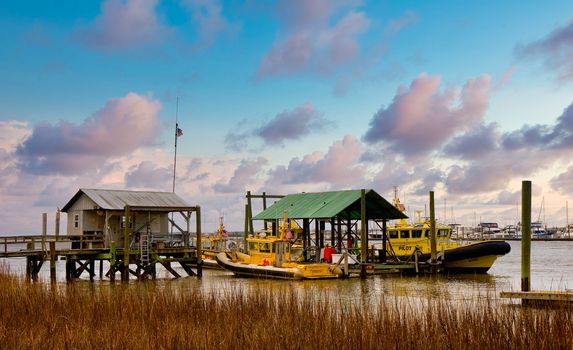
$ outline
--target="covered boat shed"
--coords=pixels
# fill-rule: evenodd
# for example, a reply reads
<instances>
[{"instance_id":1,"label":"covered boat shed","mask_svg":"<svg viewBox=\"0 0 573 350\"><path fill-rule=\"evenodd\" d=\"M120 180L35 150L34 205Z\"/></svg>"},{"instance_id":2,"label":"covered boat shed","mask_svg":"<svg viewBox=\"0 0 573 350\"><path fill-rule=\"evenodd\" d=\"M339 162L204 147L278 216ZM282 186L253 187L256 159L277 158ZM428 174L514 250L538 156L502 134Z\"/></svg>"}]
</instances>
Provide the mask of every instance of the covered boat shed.
<instances>
[{"instance_id":1,"label":"covered boat shed","mask_svg":"<svg viewBox=\"0 0 573 350\"><path fill-rule=\"evenodd\" d=\"M315 259L320 260L320 249L324 247L326 225L330 224L330 243L338 252L342 252L344 248L351 249L356 237L361 241L361 256L362 262L366 262L368 242L368 224L370 220L377 224L382 223L383 239L383 259L385 259L386 224L387 220L406 219L406 215L372 189L364 189L360 190L352 190L291 194L285 196L252 218L252 220L263 220L267 222L276 222L283 217L284 210L289 219L302 220L302 239L305 252L315 249ZM315 226L315 238L313 243L310 227L313 221ZM253 234L251 224L249 233ZM342 241L346 237L346 246Z\"/></svg>"}]
</instances>

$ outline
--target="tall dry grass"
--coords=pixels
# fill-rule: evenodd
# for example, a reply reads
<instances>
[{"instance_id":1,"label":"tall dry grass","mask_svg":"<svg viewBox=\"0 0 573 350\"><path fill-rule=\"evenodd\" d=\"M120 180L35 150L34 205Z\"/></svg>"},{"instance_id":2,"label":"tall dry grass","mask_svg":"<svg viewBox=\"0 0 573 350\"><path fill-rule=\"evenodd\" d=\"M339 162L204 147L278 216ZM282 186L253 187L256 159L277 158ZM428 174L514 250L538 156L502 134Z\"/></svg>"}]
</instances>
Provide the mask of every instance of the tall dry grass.
<instances>
[{"instance_id":1,"label":"tall dry grass","mask_svg":"<svg viewBox=\"0 0 573 350\"><path fill-rule=\"evenodd\" d=\"M159 287L152 283L106 286L96 288L74 285L53 290L47 284L29 283L3 272L0 277L0 349L300 349L573 349L573 312L569 306L555 309L510 307L488 298L458 303L447 300L432 298L420 301L409 298L381 299L376 307L365 309L360 305L309 295L300 295L289 290L288 283L282 291L239 292L225 287L220 293L195 291L183 292Z\"/></svg>"}]
</instances>

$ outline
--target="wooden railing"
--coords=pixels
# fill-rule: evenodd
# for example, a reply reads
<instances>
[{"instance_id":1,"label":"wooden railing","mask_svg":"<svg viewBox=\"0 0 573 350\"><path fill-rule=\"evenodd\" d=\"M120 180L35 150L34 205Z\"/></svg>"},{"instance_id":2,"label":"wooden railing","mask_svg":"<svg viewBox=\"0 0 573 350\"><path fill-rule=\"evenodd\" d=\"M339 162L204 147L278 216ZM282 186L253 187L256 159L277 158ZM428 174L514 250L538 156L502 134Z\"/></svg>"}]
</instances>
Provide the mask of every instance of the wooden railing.
<instances>
[{"instance_id":1,"label":"wooden railing","mask_svg":"<svg viewBox=\"0 0 573 350\"><path fill-rule=\"evenodd\" d=\"M0 236L0 252L6 253L10 252L9 246L26 244L25 250L39 250L46 251L49 242L67 243L71 243L70 249L84 249L96 245L101 245L103 247L105 241L103 237L99 236L96 237L88 235L62 235L58 236L52 235L48 235L44 236L40 235L21 235L19 236Z\"/></svg>"}]
</instances>

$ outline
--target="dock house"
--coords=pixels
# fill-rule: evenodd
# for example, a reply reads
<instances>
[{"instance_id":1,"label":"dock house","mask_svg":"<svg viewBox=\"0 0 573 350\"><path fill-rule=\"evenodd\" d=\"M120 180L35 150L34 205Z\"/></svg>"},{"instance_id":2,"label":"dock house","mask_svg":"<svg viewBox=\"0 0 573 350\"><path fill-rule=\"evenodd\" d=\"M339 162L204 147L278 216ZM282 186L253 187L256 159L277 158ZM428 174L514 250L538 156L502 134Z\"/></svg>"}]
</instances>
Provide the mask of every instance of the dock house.
<instances>
[{"instance_id":1,"label":"dock house","mask_svg":"<svg viewBox=\"0 0 573 350\"><path fill-rule=\"evenodd\" d=\"M136 242L143 235L147 235L151 241L179 245L189 243L189 222L190 212L195 211L196 207L191 206L173 192L160 192L98 189L80 189L61 210L67 214L67 235L72 236L80 235L103 239L107 248L113 240L118 248L123 248L126 218L125 213L126 206L130 209L128 224L132 243ZM184 229L169 218L169 213L180 213L184 219ZM169 221L180 231L174 235L170 235Z\"/></svg>"}]
</instances>

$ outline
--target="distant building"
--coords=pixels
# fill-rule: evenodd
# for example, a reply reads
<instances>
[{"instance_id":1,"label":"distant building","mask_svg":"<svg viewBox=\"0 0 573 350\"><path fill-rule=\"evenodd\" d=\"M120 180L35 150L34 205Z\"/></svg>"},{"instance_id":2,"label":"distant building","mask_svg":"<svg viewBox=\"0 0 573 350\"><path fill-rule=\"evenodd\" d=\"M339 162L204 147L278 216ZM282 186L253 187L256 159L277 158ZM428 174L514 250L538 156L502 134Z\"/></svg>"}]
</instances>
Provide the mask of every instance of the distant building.
<instances>
[{"instance_id":1,"label":"distant building","mask_svg":"<svg viewBox=\"0 0 573 350\"><path fill-rule=\"evenodd\" d=\"M196 207L192 207L173 192L160 192L94 189L80 189L61 210L67 214L67 235L90 235L96 237L104 237L106 246L110 246L108 242L115 241L117 247L122 247L125 222L125 205L130 206L129 235L137 236L141 234L158 237L169 235L169 212L186 212L187 227L184 227L183 238L188 237L188 220L190 211L194 211Z\"/></svg>"}]
</instances>

